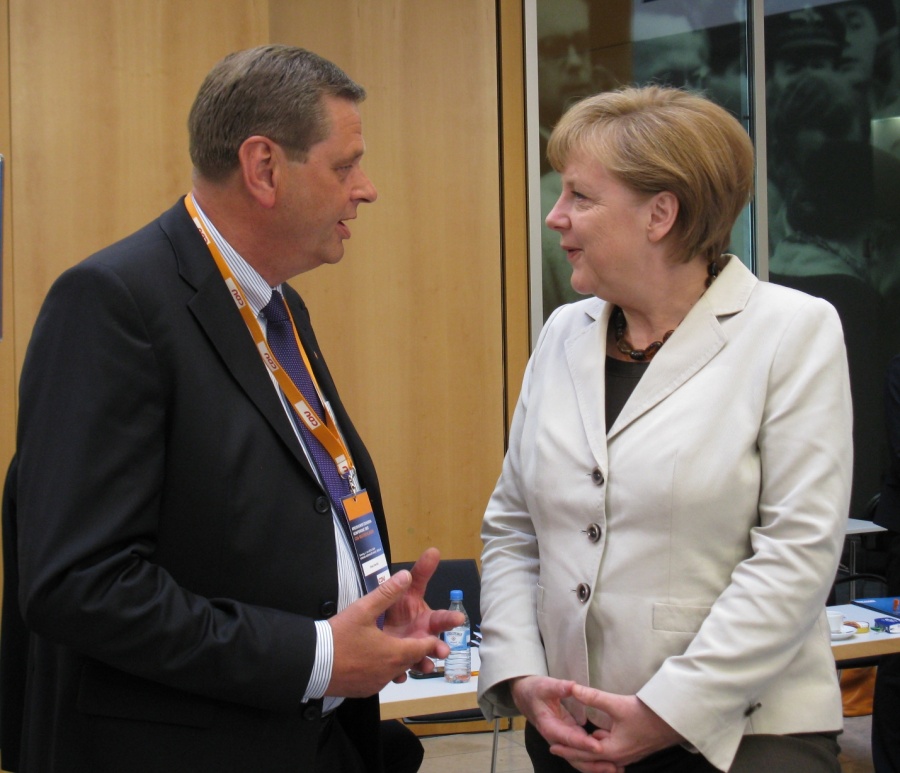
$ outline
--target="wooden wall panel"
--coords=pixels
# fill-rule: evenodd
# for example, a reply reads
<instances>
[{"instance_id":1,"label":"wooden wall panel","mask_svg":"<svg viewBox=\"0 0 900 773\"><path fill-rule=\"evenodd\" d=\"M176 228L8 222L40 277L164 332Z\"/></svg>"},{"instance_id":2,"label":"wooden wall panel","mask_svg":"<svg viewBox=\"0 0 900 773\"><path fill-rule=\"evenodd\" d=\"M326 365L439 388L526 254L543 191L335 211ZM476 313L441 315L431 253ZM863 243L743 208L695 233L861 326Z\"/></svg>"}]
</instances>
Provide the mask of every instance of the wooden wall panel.
<instances>
[{"instance_id":1,"label":"wooden wall panel","mask_svg":"<svg viewBox=\"0 0 900 773\"><path fill-rule=\"evenodd\" d=\"M5 478L6 469L14 451L15 416L16 412L15 341L13 322L12 262L10 252L11 237L10 233L9 174L10 139L9 120L9 79L8 56L9 47L8 12L8 0L0 0L0 153L5 157L7 165L4 183L7 193L4 197L2 212L3 223L2 254L0 282L2 295L2 309L0 319L2 323L2 335L0 339L0 486ZM0 557L0 597L3 589L2 562Z\"/></svg>"},{"instance_id":2,"label":"wooden wall panel","mask_svg":"<svg viewBox=\"0 0 900 773\"><path fill-rule=\"evenodd\" d=\"M361 207L343 262L300 277L294 282L309 304L318 336L344 398L375 459L384 491L395 559L412 561L425 546L436 544L446 558L480 556L480 521L503 462L504 434L497 37L496 4L491 0L331 0L270 0L272 41L304 46L336 62L368 89L369 97L362 107L367 153L363 164L380 192L377 203Z\"/></svg>"},{"instance_id":3,"label":"wooden wall panel","mask_svg":"<svg viewBox=\"0 0 900 773\"><path fill-rule=\"evenodd\" d=\"M9 97L0 104L0 137L10 157L7 198L15 202L7 222L6 340L0 343L0 453L4 464L12 453L15 421L14 385L37 311L51 282L69 265L147 222L190 187L185 121L189 105L204 74L225 52L271 40L307 46L338 62L370 90L363 111L369 150L365 163L381 194L378 203L363 208L344 262L300 278L296 283L309 302L325 350L346 399L379 465L398 560L412 559L427 545L438 544L448 557L478 556L480 517L500 469L504 447L504 317L498 93L497 13L493 0L337 0L327 5L311 0L201 0L191 4L134 0L1 0L9 5Z\"/></svg>"},{"instance_id":4,"label":"wooden wall panel","mask_svg":"<svg viewBox=\"0 0 900 773\"><path fill-rule=\"evenodd\" d=\"M13 263L11 251L12 237L10 182L11 174L10 109L8 0L0 0L0 152L5 158L6 167L4 175L3 228L2 259L0 263L2 291L2 335L0 339L0 474L4 475L9 461L14 453L16 402L15 329L13 307Z\"/></svg>"},{"instance_id":5,"label":"wooden wall panel","mask_svg":"<svg viewBox=\"0 0 900 773\"><path fill-rule=\"evenodd\" d=\"M13 255L16 270L15 293L17 360L20 364L36 314L50 284L65 268L149 221L191 188L186 123L189 107L203 77L215 61L231 50L267 41L267 8L263 0L196 0L190 4L174 0L82 0L62 3L55 0L10 0L12 134L14 175L11 188L14 205Z\"/></svg>"}]
</instances>

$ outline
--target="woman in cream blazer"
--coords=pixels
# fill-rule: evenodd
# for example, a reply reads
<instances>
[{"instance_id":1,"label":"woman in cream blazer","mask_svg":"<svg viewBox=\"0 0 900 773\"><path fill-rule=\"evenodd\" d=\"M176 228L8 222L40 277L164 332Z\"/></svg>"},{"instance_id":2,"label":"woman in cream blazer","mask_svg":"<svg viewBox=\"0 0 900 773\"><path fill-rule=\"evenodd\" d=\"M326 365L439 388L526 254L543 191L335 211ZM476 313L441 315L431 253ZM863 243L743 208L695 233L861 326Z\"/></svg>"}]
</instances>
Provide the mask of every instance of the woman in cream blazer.
<instances>
[{"instance_id":1,"label":"woman in cream blazer","mask_svg":"<svg viewBox=\"0 0 900 773\"><path fill-rule=\"evenodd\" d=\"M552 750L581 770L742 770L762 763L775 773L769 750L787 735L818 734L812 757L826 762L803 770L839 770L833 736L842 728L841 705L824 608L841 550L849 497L851 459L849 383L841 327L836 311L824 301L759 281L735 256L673 260L673 247L655 254L659 244L684 231L676 216L685 194L640 193L632 203L628 171L609 143L602 146L600 171L589 140L565 134L568 126L590 125L607 112L653 113L659 103L684 114L682 123L705 145L732 118L706 100L668 89L650 88L597 95L574 107L557 128L556 159L563 173L564 191L549 219L570 254L575 289L600 295L557 309L544 326L525 375L504 466L484 519L480 701L487 716L525 713L535 770L566 770L541 763L533 751L536 727ZM649 362L614 421L606 421L609 358L622 347ZM685 299L677 315L652 336L642 330L645 295L651 308L668 309L681 292ZM753 166L742 139L727 164ZM690 750L684 769L656 752ZM747 197L734 192L733 216L722 217L726 234ZM616 335L616 305L624 309L628 336ZM649 132L649 141L665 149L678 140ZM634 343L662 338L662 346L634 351ZM769 739L760 748L741 743L745 735ZM616 212L611 193L624 196L629 208ZM631 766L642 758L659 759L660 768ZM713 117L697 129L696 111ZM693 282L698 265L710 280ZM618 269L627 262L641 269L630 274ZM653 273L675 268L663 283Z\"/></svg>"}]
</instances>

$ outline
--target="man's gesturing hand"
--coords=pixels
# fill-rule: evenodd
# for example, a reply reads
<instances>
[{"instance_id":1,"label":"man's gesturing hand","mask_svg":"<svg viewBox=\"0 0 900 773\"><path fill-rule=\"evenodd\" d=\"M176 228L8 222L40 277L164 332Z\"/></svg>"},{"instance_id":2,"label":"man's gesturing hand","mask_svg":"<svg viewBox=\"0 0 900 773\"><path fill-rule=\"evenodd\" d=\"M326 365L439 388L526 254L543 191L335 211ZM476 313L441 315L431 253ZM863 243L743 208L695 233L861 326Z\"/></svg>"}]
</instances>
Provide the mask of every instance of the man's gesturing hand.
<instances>
[{"instance_id":1,"label":"man's gesturing hand","mask_svg":"<svg viewBox=\"0 0 900 773\"><path fill-rule=\"evenodd\" d=\"M425 550L411 569L412 582L407 593L387 610L385 625L385 632L400 638L411 637L416 638L438 636L443 632L463 623L465 617L460 613L442 609L433 610L426 604L424 597L427 585L436 570L440 560L440 552L434 547ZM433 664L427 657L412 666L426 674L433 669ZM427 653L433 657L444 658L450 651L445 643L439 640L437 650L433 653ZM394 681L403 681L405 674L402 678Z\"/></svg>"},{"instance_id":2,"label":"man's gesturing hand","mask_svg":"<svg viewBox=\"0 0 900 773\"><path fill-rule=\"evenodd\" d=\"M404 681L408 668L417 667L421 670L430 670L432 665L428 657L443 658L447 653L447 646L437 637L440 632L462 622L462 615L445 610L433 611L424 603L424 590L439 561L439 552L433 548L425 551L411 572L403 570L329 620L333 635L334 657L331 680L326 691L327 696L363 697L375 694L391 681ZM385 613L385 627L383 631L377 627L377 619Z\"/></svg>"}]
</instances>

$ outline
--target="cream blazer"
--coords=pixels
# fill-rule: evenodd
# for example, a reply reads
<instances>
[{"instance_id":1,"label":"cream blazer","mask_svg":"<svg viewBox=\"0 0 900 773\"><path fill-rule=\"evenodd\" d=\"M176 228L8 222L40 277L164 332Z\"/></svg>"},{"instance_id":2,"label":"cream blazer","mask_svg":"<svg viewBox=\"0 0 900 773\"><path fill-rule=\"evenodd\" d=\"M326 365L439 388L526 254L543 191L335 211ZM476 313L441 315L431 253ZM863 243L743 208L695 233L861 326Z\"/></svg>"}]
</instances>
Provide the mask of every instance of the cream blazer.
<instances>
[{"instance_id":1,"label":"cream blazer","mask_svg":"<svg viewBox=\"0 0 900 773\"><path fill-rule=\"evenodd\" d=\"M823 606L838 564L848 512L852 458L850 389L841 325L835 309L825 301L760 281L734 256L651 363L612 427L604 425L605 341L611 306L595 297L559 308L547 321L529 363L512 426L508 454L483 522L480 704L487 716L516 714L505 681L519 675L548 674L619 694L636 694L720 770L728 770L743 734L836 731L842 728L841 702Z\"/></svg>"}]
</instances>

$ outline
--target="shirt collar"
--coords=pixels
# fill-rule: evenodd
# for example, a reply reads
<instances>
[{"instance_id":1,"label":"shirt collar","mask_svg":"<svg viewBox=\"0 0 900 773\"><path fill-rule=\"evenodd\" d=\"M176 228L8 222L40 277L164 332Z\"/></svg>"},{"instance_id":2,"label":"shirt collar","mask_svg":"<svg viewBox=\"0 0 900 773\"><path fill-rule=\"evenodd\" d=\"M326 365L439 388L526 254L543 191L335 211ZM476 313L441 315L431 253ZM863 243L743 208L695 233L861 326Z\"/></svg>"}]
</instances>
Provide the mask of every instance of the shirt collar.
<instances>
[{"instance_id":1,"label":"shirt collar","mask_svg":"<svg viewBox=\"0 0 900 773\"><path fill-rule=\"evenodd\" d=\"M272 289L265 280L228 242L219 232L203 211L194 197L194 203L197 209L198 214L232 273L239 284L254 314L259 318L262 308L270 301L273 289L281 291L281 284Z\"/></svg>"}]
</instances>

